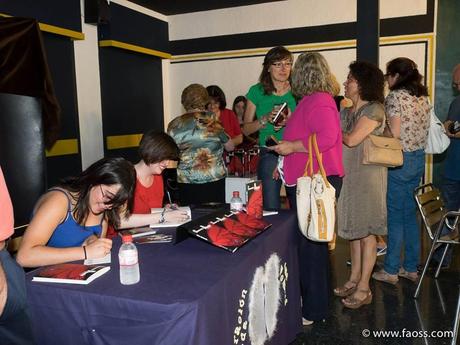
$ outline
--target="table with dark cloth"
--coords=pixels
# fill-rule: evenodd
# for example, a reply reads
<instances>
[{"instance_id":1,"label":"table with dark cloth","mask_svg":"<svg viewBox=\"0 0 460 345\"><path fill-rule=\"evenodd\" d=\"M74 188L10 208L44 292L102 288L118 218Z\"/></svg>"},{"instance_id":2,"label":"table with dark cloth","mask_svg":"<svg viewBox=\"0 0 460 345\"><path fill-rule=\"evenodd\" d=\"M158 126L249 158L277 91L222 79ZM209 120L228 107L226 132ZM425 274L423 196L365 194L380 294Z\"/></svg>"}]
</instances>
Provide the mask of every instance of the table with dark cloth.
<instances>
[{"instance_id":1,"label":"table with dark cloth","mask_svg":"<svg viewBox=\"0 0 460 345\"><path fill-rule=\"evenodd\" d=\"M120 284L117 254L121 239L115 239L112 254L111 270L88 285L41 283L31 281L34 271L27 273L27 290L32 322L37 344L76 344L114 345L118 344L213 345L289 344L301 330L301 319L297 248L297 227L295 213L284 211L278 215L265 218L272 226L232 254L195 238L189 238L177 244L138 244L141 279L137 285L125 286Z\"/></svg>"}]
</instances>

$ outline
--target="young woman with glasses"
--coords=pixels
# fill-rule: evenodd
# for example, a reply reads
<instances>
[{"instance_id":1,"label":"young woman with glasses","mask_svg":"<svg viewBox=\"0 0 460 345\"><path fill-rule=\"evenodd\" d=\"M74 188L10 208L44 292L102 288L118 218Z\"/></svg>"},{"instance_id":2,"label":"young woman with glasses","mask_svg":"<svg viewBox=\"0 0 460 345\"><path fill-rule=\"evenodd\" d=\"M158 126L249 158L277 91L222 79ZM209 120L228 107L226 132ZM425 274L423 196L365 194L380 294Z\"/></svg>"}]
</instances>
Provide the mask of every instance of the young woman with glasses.
<instances>
[{"instance_id":1,"label":"young woman with glasses","mask_svg":"<svg viewBox=\"0 0 460 345\"><path fill-rule=\"evenodd\" d=\"M101 258L110 252L112 244L110 239L105 238L108 224L118 228L120 221L120 214L124 217L128 217L132 209L133 197L136 175L133 165L128 161L122 158L105 158L94 163L78 176L64 179L60 185L51 189L39 199L35 207L33 217L24 234L17 256L18 263L25 267L32 267L55 264L90 258Z\"/></svg>"}]
</instances>

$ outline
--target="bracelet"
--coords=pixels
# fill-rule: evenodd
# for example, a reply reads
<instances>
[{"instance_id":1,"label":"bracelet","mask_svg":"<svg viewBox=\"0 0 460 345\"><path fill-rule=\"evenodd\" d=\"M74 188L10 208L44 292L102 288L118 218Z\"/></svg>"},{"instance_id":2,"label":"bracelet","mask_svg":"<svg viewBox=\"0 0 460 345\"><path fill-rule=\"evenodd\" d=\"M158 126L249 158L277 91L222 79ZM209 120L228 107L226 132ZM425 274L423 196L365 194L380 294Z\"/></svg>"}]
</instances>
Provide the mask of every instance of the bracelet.
<instances>
[{"instance_id":1,"label":"bracelet","mask_svg":"<svg viewBox=\"0 0 460 345\"><path fill-rule=\"evenodd\" d=\"M258 119L258 121L260 125L265 126L267 122L266 118L265 120L264 117L262 117Z\"/></svg>"},{"instance_id":2,"label":"bracelet","mask_svg":"<svg viewBox=\"0 0 460 345\"><path fill-rule=\"evenodd\" d=\"M85 261L87 259L87 255L86 246L83 246L84 256Z\"/></svg>"}]
</instances>

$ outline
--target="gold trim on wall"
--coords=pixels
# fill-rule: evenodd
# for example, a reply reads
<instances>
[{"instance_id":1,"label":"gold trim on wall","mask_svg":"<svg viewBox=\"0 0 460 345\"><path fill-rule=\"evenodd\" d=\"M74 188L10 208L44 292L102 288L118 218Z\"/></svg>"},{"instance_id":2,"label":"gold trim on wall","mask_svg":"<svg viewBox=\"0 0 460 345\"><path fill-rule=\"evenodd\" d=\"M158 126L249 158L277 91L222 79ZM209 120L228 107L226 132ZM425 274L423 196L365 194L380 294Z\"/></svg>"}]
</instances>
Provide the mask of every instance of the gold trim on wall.
<instances>
[{"instance_id":1,"label":"gold trim on wall","mask_svg":"<svg viewBox=\"0 0 460 345\"><path fill-rule=\"evenodd\" d=\"M50 150L46 150L46 157L61 156L66 155L77 154L79 153L78 140L76 139L64 139L60 140L57 140L56 142Z\"/></svg>"},{"instance_id":2,"label":"gold trim on wall","mask_svg":"<svg viewBox=\"0 0 460 345\"><path fill-rule=\"evenodd\" d=\"M106 142L107 148L108 150L119 149L135 147L139 146L139 144L143 134L132 134L128 135L124 135L110 136L106 137Z\"/></svg>"},{"instance_id":3,"label":"gold trim on wall","mask_svg":"<svg viewBox=\"0 0 460 345\"><path fill-rule=\"evenodd\" d=\"M143 54L160 57L162 58L169 59L171 58L171 54L139 46L114 40L102 40L100 41L99 42L99 46L102 47L113 47L127 50L137 52Z\"/></svg>"},{"instance_id":4,"label":"gold trim on wall","mask_svg":"<svg viewBox=\"0 0 460 345\"><path fill-rule=\"evenodd\" d=\"M39 26L40 30L46 32L56 34L62 36L63 36L76 40L82 40L86 39L84 33L52 25L39 22ZM0 17L13 17L13 16L2 13L0 13Z\"/></svg>"}]
</instances>

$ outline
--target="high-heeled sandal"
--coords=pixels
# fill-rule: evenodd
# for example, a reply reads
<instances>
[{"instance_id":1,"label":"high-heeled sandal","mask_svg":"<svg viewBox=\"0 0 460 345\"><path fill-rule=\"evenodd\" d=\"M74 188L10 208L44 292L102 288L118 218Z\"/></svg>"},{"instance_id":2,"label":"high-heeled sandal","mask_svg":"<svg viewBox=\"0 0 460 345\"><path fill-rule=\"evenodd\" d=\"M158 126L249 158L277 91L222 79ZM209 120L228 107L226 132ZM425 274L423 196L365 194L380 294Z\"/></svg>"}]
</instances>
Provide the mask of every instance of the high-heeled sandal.
<instances>
[{"instance_id":1,"label":"high-heeled sandal","mask_svg":"<svg viewBox=\"0 0 460 345\"><path fill-rule=\"evenodd\" d=\"M344 299L342 299L342 302L345 307L352 309L357 309L364 305L366 305L371 304L372 300L372 292L369 290L356 290L360 292L366 293L366 297L364 299L360 300L355 297L351 295Z\"/></svg>"},{"instance_id":2,"label":"high-heeled sandal","mask_svg":"<svg viewBox=\"0 0 460 345\"><path fill-rule=\"evenodd\" d=\"M346 297L352 294L356 291L358 283L354 281L347 281L345 284L339 287L336 287L333 291L334 295L338 296L339 297ZM348 287L347 286L346 287L347 283L351 283L352 285Z\"/></svg>"}]
</instances>

